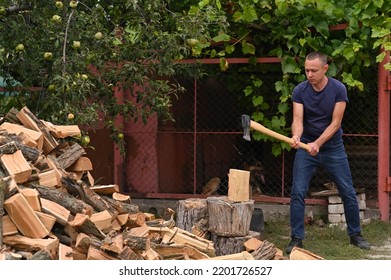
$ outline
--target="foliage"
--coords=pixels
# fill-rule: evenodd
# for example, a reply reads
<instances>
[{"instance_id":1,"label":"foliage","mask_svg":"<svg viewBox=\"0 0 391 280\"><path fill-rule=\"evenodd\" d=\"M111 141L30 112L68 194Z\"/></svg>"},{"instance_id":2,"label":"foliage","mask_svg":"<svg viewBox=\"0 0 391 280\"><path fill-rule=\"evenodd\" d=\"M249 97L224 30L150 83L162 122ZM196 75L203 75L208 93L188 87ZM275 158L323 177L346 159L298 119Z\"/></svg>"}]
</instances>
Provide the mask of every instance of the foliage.
<instances>
[{"instance_id":1,"label":"foliage","mask_svg":"<svg viewBox=\"0 0 391 280\"><path fill-rule=\"evenodd\" d=\"M310 51L322 51L331 57L329 70L328 74L342 80L351 91L368 91L368 84L371 80L366 78L364 69L371 67L383 61L387 51L391 50L390 30L391 26L391 21L390 17L391 5L390 1L379 0L375 1L365 0L352 1L348 0L242 0L238 1L222 0L202 0L191 8L192 12L204 9L208 5L214 6L221 14L226 16L229 24L228 32L221 31L218 36L213 37L211 47L206 47L197 44L192 54L197 57L215 57L220 58L221 70L226 72L230 67L227 58L232 57L248 57L250 64L255 64L255 57L266 57L273 56L281 59L280 79L274 83L274 93L279 96L279 104L273 108L267 102L270 91L265 90L265 86L269 87L270 81L256 75L249 75L246 84L242 84L242 90L244 95L253 102L252 118L270 128L281 133L288 134L289 130L290 96L294 86L306 78L302 70L305 57ZM274 143L273 154L278 155L283 147L289 149L289 145ZM253 137L258 140L266 140L268 137L255 132ZM391 70L391 63L385 63L386 70ZM268 111L274 110L270 117L266 116Z\"/></svg>"},{"instance_id":2,"label":"foliage","mask_svg":"<svg viewBox=\"0 0 391 280\"><path fill-rule=\"evenodd\" d=\"M59 124L76 123L89 128L99 125L104 125L112 131L112 137L124 153L123 127L118 119L146 121L152 114L158 114L161 119L172 119L170 111L172 97L182 93L184 89L177 83L168 81L167 77L184 72L188 67L197 68L197 65L183 65L175 62L180 59L189 55L191 50L187 42L188 30L198 30L196 34L209 40L207 29L212 20L203 13L191 14L170 11L168 5L163 0L147 0L143 1L131 0L99 1L87 0L83 1L55 0L14 1L0 0L0 77L4 77L7 89L0 97L2 114L6 114L10 108L28 106L39 118ZM213 8L208 8L208 14L212 14ZM216 20L215 25L221 24ZM75 118L68 118L69 114Z\"/></svg>"}]
</instances>

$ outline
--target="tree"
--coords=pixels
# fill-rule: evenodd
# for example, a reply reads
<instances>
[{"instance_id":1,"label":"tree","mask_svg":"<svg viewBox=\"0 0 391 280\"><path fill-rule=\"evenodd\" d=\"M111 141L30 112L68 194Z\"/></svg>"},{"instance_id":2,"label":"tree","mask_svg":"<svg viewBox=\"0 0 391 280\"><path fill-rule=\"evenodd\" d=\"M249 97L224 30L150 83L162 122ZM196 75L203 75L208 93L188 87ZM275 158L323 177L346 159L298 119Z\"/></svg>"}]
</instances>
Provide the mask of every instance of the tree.
<instances>
[{"instance_id":1,"label":"tree","mask_svg":"<svg viewBox=\"0 0 391 280\"><path fill-rule=\"evenodd\" d=\"M112 138L123 148L122 128L115 125L116 116L121 116L126 120L147 120L150 115L157 113L163 119L173 119L170 113L171 99L184 91L179 83L171 82L166 79L196 66L178 64L176 61L190 54L191 48L186 41L191 37L185 32L196 26L203 31L202 37L209 38L209 30L205 28L210 22L203 12L192 14L170 11L164 0L129 1L125 0L105 1L94 0L78 1L48 1L44 0L26 1L10 1L0 0L0 77L4 78L7 89L14 94L3 94L1 98L1 110L3 114L13 107L20 108L27 105L39 118L59 124L74 123L91 126L102 123L112 130ZM120 103L113 92L117 89L123 90L128 96ZM216 20L214 24L223 26L224 22Z\"/></svg>"}]
</instances>

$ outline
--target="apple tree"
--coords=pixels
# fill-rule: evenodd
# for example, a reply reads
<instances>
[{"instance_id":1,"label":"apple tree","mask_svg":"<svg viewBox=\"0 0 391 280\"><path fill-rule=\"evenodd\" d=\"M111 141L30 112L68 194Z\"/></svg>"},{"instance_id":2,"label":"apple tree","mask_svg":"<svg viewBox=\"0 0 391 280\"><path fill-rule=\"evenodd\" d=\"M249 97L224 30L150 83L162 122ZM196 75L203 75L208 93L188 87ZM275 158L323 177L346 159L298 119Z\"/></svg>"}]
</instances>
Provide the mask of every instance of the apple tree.
<instances>
[{"instance_id":1,"label":"apple tree","mask_svg":"<svg viewBox=\"0 0 391 280\"><path fill-rule=\"evenodd\" d=\"M125 120L138 119L147 120L150 115L157 113L163 119L173 119L170 113L171 99L183 92L183 88L170 77L183 73L197 73L197 66L185 65L176 62L180 59L191 55L191 40L194 32L206 40L212 38L209 27L212 22L216 30L224 30L226 23L224 17L209 17L214 13L213 8L195 13L188 13L184 5L184 10L172 11L168 1L158 0L116 0L110 1L88 0L29 0L0 0L0 75L4 80L5 90L0 93L1 113L5 114L11 107L20 108L27 105L39 118L59 124L76 123L82 125L92 126L98 123L106 125L112 132L112 138L119 143L123 142L122 128L115 126L115 117L122 116ZM121 103L116 98L115 91L120 89L129 94Z\"/></svg>"}]
</instances>

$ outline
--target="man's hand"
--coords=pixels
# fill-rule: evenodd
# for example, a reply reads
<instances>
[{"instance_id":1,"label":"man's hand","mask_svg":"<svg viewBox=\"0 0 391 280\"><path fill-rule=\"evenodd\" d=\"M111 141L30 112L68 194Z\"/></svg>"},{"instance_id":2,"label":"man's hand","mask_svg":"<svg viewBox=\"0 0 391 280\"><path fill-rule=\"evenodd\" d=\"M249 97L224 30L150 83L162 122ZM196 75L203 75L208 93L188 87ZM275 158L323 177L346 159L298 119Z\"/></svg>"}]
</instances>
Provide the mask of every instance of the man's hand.
<instances>
[{"instance_id":1,"label":"man's hand","mask_svg":"<svg viewBox=\"0 0 391 280\"><path fill-rule=\"evenodd\" d=\"M308 153L312 156L316 156L319 152L320 147L319 146L316 142L310 142L312 143L308 143L309 148L309 152Z\"/></svg>"},{"instance_id":2,"label":"man's hand","mask_svg":"<svg viewBox=\"0 0 391 280\"><path fill-rule=\"evenodd\" d=\"M295 149L301 148L300 147L299 145L300 141L300 137L296 135L293 135L292 138L293 142L291 143L291 147Z\"/></svg>"}]
</instances>

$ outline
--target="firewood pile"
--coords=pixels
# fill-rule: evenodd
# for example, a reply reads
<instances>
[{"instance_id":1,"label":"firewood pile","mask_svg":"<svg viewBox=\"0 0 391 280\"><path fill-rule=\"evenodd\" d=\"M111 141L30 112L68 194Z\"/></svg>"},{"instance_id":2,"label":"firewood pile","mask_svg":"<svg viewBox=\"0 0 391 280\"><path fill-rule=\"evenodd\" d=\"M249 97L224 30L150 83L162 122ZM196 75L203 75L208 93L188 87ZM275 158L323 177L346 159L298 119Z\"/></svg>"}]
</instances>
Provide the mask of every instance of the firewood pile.
<instances>
[{"instance_id":1,"label":"firewood pile","mask_svg":"<svg viewBox=\"0 0 391 280\"><path fill-rule=\"evenodd\" d=\"M120 193L118 185L96 185L91 174L93 167L84 150L74 139L82 135L78 125L55 125L38 118L25 106L20 110L12 109L0 120L0 260L147 260L202 259L284 259L282 252L269 242L251 238L243 245L243 252L217 257L213 241L199 235L180 228L175 224L176 211L168 208L161 219L152 214L141 212L137 205L133 204L130 196Z\"/></svg>"}]
</instances>

